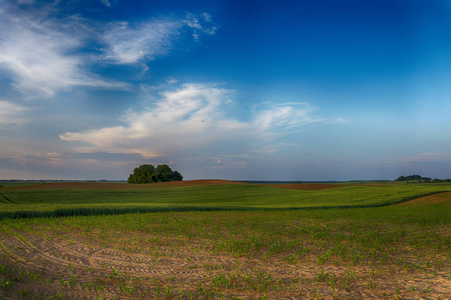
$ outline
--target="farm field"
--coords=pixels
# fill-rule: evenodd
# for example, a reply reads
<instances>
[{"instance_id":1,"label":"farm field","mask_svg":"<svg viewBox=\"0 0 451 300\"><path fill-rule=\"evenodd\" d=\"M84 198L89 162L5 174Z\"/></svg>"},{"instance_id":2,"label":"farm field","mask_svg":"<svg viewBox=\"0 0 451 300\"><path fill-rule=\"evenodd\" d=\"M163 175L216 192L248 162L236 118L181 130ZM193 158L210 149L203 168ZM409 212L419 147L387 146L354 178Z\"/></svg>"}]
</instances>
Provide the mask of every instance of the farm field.
<instances>
[{"instance_id":1,"label":"farm field","mask_svg":"<svg viewBox=\"0 0 451 300\"><path fill-rule=\"evenodd\" d=\"M122 183L76 182L72 183L53 183L12 186L0 188L0 218L79 215L109 214L131 212L140 212L196 210L238 210L277 209L328 208L371 207L388 205L406 201L423 196L451 191L451 184L313 184L309 183L297 184L253 184L230 181L210 180L193 180L195 181L172 182L144 185L133 185Z\"/></svg>"},{"instance_id":2,"label":"farm field","mask_svg":"<svg viewBox=\"0 0 451 300\"><path fill-rule=\"evenodd\" d=\"M320 299L449 299L451 278L451 236L449 211L451 206L451 184L384 184L380 185L300 184L272 186L223 182L187 182L181 184L145 186L86 184L55 184L2 187L0 208L4 218L0 222L0 298L9 299ZM39 218L39 213L87 213L79 207L89 208L90 215ZM167 208L166 212L139 212L140 208L159 208ZM116 214L127 208L136 208L135 213ZM13 219L15 212L21 212L25 218ZM202 209L211 211L188 211L187 207Z\"/></svg>"}]
</instances>

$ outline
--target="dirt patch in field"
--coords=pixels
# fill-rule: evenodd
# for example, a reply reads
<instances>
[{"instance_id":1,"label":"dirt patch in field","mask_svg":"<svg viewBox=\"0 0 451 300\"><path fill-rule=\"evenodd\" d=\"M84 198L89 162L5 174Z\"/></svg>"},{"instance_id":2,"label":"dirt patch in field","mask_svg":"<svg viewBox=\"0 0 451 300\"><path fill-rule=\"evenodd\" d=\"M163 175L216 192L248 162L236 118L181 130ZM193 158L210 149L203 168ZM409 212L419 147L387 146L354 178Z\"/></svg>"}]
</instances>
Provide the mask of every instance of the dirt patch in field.
<instances>
[{"instance_id":1,"label":"dirt patch in field","mask_svg":"<svg viewBox=\"0 0 451 300\"><path fill-rule=\"evenodd\" d=\"M349 185L332 184L322 183L295 183L293 184L263 184L266 186L280 188L288 189L301 190L319 190L349 186Z\"/></svg>"},{"instance_id":2,"label":"dirt patch in field","mask_svg":"<svg viewBox=\"0 0 451 300\"><path fill-rule=\"evenodd\" d=\"M210 179L203 179L199 180L193 180L170 182L143 184L134 184L105 182L54 182L13 187L7 189L10 190L40 190L63 189L100 189L113 190L136 189L174 188L178 188L224 184L237 184L258 185L278 188L300 190L321 190L325 189L345 187L350 185L348 185L321 183L304 183L282 184L259 184L228 180Z\"/></svg>"},{"instance_id":3,"label":"dirt patch in field","mask_svg":"<svg viewBox=\"0 0 451 300\"><path fill-rule=\"evenodd\" d=\"M405 202L398 204L399 205L420 205L439 204L437 203L451 205L451 192L443 192L445 193L440 193L423 197L422 197Z\"/></svg>"},{"instance_id":4,"label":"dirt patch in field","mask_svg":"<svg viewBox=\"0 0 451 300\"><path fill-rule=\"evenodd\" d=\"M379 267L362 264L338 263L338 256L318 264L319 253L306 253L299 256L293 261L282 252L267 256L261 254L251 257L244 255L233 255L213 251L213 241L203 239L140 233L131 231L126 234L111 232L107 237L96 235L96 230L77 230L68 234L68 228L48 227L48 230L42 227L35 233L23 232L17 236L1 234L0 276L4 285L0 293L8 299L36 298L41 299L98 299L195 299L362 299L400 298L405 299L448 299L449 294L447 274L441 271L435 274L409 272L396 265Z\"/></svg>"},{"instance_id":5,"label":"dirt patch in field","mask_svg":"<svg viewBox=\"0 0 451 300\"><path fill-rule=\"evenodd\" d=\"M187 187L201 186L223 184L247 184L242 182L225 180L213 180L207 179L205 180L194 180L182 181L168 182L145 184L130 184L124 183L102 182L57 182L38 184L8 188L10 190L38 190L61 189L106 189L111 190L134 189L168 188Z\"/></svg>"}]
</instances>

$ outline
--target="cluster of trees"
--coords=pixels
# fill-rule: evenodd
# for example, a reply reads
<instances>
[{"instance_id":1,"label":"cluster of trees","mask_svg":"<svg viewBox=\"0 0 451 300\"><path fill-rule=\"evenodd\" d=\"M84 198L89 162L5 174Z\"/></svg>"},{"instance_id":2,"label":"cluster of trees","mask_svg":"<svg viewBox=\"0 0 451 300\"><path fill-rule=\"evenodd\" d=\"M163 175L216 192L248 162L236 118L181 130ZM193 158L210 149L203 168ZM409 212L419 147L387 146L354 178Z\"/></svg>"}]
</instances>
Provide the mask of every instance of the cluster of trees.
<instances>
[{"instance_id":1,"label":"cluster of trees","mask_svg":"<svg viewBox=\"0 0 451 300\"><path fill-rule=\"evenodd\" d=\"M432 179L428 177L423 177L419 175L413 174L415 175L402 176L398 177L395 181L407 181L408 183L411 182L428 183L447 182L451 182L451 179L437 179L439 178Z\"/></svg>"},{"instance_id":2,"label":"cluster of trees","mask_svg":"<svg viewBox=\"0 0 451 300\"><path fill-rule=\"evenodd\" d=\"M413 174L415 175L402 176L398 177L395 181L420 181L429 179L430 180L432 178L423 177L419 175Z\"/></svg>"},{"instance_id":3,"label":"cluster of trees","mask_svg":"<svg viewBox=\"0 0 451 300\"><path fill-rule=\"evenodd\" d=\"M177 171L173 171L169 166L165 164L159 165L155 168L152 164L144 164L134 169L133 173L128 177L128 183L141 184L160 182L177 181L183 181L183 176Z\"/></svg>"}]
</instances>

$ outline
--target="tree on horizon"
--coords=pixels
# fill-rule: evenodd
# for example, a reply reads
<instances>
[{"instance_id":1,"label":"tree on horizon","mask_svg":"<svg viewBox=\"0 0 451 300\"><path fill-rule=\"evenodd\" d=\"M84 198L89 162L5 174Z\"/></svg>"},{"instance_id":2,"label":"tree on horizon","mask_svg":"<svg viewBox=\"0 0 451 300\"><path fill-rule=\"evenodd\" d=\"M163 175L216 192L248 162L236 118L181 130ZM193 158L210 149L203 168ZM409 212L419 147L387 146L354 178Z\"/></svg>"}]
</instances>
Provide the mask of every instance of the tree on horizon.
<instances>
[{"instance_id":1,"label":"tree on horizon","mask_svg":"<svg viewBox=\"0 0 451 300\"><path fill-rule=\"evenodd\" d=\"M159 165L155 168L152 164L144 164L134 169L133 173L130 175L127 182L134 184L144 184L161 182L178 181L183 181L183 176L177 171L173 171L169 166L165 164Z\"/></svg>"}]
</instances>

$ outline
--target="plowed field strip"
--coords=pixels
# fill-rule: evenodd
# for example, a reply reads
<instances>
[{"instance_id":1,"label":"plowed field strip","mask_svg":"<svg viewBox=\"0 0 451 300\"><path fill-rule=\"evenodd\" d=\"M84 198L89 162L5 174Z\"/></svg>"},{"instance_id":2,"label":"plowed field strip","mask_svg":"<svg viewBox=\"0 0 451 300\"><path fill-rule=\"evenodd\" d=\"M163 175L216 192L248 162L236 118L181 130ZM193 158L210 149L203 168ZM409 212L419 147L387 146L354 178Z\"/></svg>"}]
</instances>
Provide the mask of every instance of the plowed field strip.
<instances>
[{"instance_id":1,"label":"plowed field strip","mask_svg":"<svg viewBox=\"0 0 451 300\"><path fill-rule=\"evenodd\" d=\"M451 192L442 192L444 193L439 193L422 197L421 197L414 199L398 204L399 205L422 205L435 204L433 203L439 204L437 203L446 204L451 204Z\"/></svg>"},{"instance_id":2,"label":"plowed field strip","mask_svg":"<svg viewBox=\"0 0 451 300\"><path fill-rule=\"evenodd\" d=\"M262 184L225 180L190 180L186 181L168 182L146 184L133 184L104 182L67 182L47 183L13 187L8 190L38 190L61 189L98 189L121 190L142 189L165 188L191 187L224 184L262 185L261 186L275 187L278 188L300 190L318 190L343 187L350 186L348 185L320 183L300 183L278 184Z\"/></svg>"},{"instance_id":3,"label":"plowed field strip","mask_svg":"<svg viewBox=\"0 0 451 300\"><path fill-rule=\"evenodd\" d=\"M50 183L36 184L24 186L20 186L9 188L9 190L37 190L60 189L101 189L112 190L135 189L169 188L203 186L207 185L228 184L249 184L243 182L224 180L189 180L187 181L166 182L147 184L129 184L123 183L101 182L66 182Z\"/></svg>"}]
</instances>

